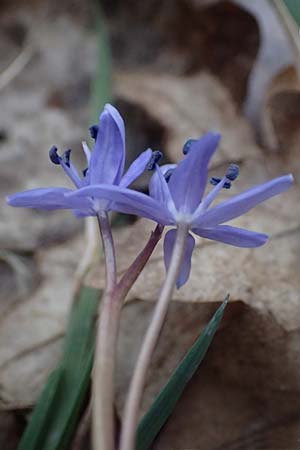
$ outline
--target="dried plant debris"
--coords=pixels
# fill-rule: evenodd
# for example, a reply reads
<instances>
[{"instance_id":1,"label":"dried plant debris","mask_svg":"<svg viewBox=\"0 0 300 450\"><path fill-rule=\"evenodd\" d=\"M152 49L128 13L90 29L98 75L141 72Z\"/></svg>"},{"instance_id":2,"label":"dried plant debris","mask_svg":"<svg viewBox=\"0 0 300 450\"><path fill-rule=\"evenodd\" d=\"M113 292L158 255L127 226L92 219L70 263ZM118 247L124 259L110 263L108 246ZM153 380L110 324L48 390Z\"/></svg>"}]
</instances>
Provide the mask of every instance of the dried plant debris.
<instances>
[{"instance_id":1,"label":"dried plant debris","mask_svg":"<svg viewBox=\"0 0 300 450\"><path fill-rule=\"evenodd\" d=\"M273 448L297 448L297 430L300 418L299 410L300 404L294 394L299 392L299 360L295 343L299 337L297 331L287 335L270 314L263 315L253 308L240 301L229 304L220 329L204 361L157 440L155 449L180 448L234 449ZM147 409L160 389L187 349L209 320L216 306L208 303L194 304L179 301L171 303L170 312L161 339L160 344L154 356L144 397L143 412ZM144 328L150 319L153 303L135 301L127 304L124 311L119 349L120 372L118 376L118 408L122 410L125 393ZM124 351L128 358L120 358Z\"/></svg>"},{"instance_id":2,"label":"dried plant debris","mask_svg":"<svg viewBox=\"0 0 300 450\"><path fill-rule=\"evenodd\" d=\"M151 0L146 6L131 0L132 6L128 3L117 2L113 5L109 2L103 2L107 15L112 41L112 49L117 65L124 68L136 70L140 68L155 68L160 72L176 75L192 75L204 69L216 75L230 91L235 101L241 105L245 97L247 88L247 81L259 47L259 30L254 16L238 5L228 1L214 2L208 2L185 0L177 3L175 7L167 1L161 1Z\"/></svg>"},{"instance_id":3,"label":"dried plant debris","mask_svg":"<svg viewBox=\"0 0 300 450\"><path fill-rule=\"evenodd\" d=\"M165 132L163 149L169 161L178 161L182 155L182 145L191 137L197 138L208 130L217 130L225 135L213 163L217 165L225 162L234 160L239 161L246 158L256 158L258 154L249 128L244 119L240 117L228 91L214 76L205 72L189 77L178 77L161 73L143 72L127 72L121 71L115 75L115 84L116 94L145 110L151 117L163 126Z\"/></svg>"},{"instance_id":4,"label":"dried plant debris","mask_svg":"<svg viewBox=\"0 0 300 450\"><path fill-rule=\"evenodd\" d=\"M42 251L37 254L39 266L41 281L34 293L11 307L1 318L0 329L1 346L0 351L0 409L25 408L33 405L49 373L55 367L61 352L61 341L65 331L65 326L68 316L72 298L72 280L78 260L73 256L83 254L83 244L81 239L69 241L67 245L54 247L50 250Z\"/></svg>"},{"instance_id":5,"label":"dried plant debris","mask_svg":"<svg viewBox=\"0 0 300 450\"><path fill-rule=\"evenodd\" d=\"M294 156L295 148L299 146L300 132L300 83L299 74L293 66L288 66L276 75L271 81L265 94L265 99L262 112L262 137L266 146L270 149L281 153L283 158L290 159L290 155ZM295 161L294 169L299 171L300 166L296 163L300 161Z\"/></svg>"}]
</instances>

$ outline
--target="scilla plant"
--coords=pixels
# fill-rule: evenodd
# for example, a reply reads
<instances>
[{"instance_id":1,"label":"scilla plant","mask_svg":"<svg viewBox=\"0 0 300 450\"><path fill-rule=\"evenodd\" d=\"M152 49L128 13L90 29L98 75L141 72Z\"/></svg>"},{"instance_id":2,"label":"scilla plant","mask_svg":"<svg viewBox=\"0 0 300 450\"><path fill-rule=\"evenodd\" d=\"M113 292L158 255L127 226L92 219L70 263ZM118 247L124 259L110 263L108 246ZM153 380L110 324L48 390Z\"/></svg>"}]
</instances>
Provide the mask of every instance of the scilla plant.
<instances>
[{"instance_id":1,"label":"scilla plant","mask_svg":"<svg viewBox=\"0 0 300 450\"><path fill-rule=\"evenodd\" d=\"M161 155L159 151L145 150L132 164L124 174L125 154L125 127L122 117L112 105L106 105L100 117L99 124L91 127L90 132L95 142L92 151L83 143L87 164L81 174L72 163L70 149L59 155L57 147L52 147L49 152L50 160L61 167L73 183L74 188L50 187L40 188L13 194L7 197L7 203L12 206L34 208L47 210L70 209L76 217L93 216L97 218L103 245L106 268L106 285L101 304L98 327L94 367L93 390L93 442L95 450L115 450L114 409L114 380L116 347L122 304L128 292L147 262L162 234L164 227L171 226L164 238L164 258L166 269L166 277L159 294L151 322L144 338L129 389L125 410L120 442L120 450L133 450L135 446L136 431L142 394L148 367L167 313L168 306L175 288L179 288L188 281L195 242L194 235L239 247L258 247L266 243L268 235L227 225L228 221L242 215L260 203L288 189L293 182L292 174L285 175L252 188L217 204L212 205L219 192L224 188L228 190L239 175L238 165L231 164L222 177L213 177L210 181L213 186L205 196L209 162L217 149L220 139L220 134L210 132L198 139L190 139L183 147L183 159L177 164L158 166ZM156 226L141 252L118 281L114 245L108 214L110 210L133 214L153 220ZM142 172L150 169L153 173L149 186L149 195L138 192L129 187Z\"/></svg>"}]
</instances>

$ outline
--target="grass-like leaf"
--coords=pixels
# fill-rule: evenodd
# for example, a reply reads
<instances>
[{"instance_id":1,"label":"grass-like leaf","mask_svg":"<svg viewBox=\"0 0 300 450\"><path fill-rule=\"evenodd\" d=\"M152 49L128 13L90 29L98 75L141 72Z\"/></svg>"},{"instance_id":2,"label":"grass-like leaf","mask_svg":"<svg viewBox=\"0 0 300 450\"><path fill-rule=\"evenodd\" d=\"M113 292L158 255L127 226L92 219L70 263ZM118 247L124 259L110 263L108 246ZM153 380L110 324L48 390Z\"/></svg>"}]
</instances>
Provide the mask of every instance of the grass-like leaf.
<instances>
[{"instance_id":1,"label":"grass-like leaf","mask_svg":"<svg viewBox=\"0 0 300 450\"><path fill-rule=\"evenodd\" d=\"M284 0L284 2L290 13L293 18L298 26L300 26L300 9L299 0ZM299 38L300 40L300 37Z\"/></svg>"},{"instance_id":2,"label":"grass-like leaf","mask_svg":"<svg viewBox=\"0 0 300 450\"><path fill-rule=\"evenodd\" d=\"M89 384L94 352L95 332L95 322L101 291L84 286L81 291L80 295L72 310L64 345L64 351L59 367L51 374L45 387L33 412L30 421L20 442L18 450L62 450L67 448L74 432Z\"/></svg>"},{"instance_id":3,"label":"grass-like leaf","mask_svg":"<svg viewBox=\"0 0 300 450\"><path fill-rule=\"evenodd\" d=\"M203 359L212 341L223 315L225 307L228 301L229 296L227 296L212 318L207 326L192 346L167 383L156 398L148 411L144 416L141 421L138 428L136 450L147 450L149 448L163 426L166 422L174 409L186 386L195 373Z\"/></svg>"},{"instance_id":4,"label":"grass-like leaf","mask_svg":"<svg viewBox=\"0 0 300 450\"><path fill-rule=\"evenodd\" d=\"M111 54L108 36L107 33L106 25L100 2L96 0L95 5L95 18L97 42L97 66L95 76L92 83L91 94L91 107L93 120L98 121L99 114L107 102L111 102L112 98L112 87L111 64Z\"/></svg>"}]
</instances>

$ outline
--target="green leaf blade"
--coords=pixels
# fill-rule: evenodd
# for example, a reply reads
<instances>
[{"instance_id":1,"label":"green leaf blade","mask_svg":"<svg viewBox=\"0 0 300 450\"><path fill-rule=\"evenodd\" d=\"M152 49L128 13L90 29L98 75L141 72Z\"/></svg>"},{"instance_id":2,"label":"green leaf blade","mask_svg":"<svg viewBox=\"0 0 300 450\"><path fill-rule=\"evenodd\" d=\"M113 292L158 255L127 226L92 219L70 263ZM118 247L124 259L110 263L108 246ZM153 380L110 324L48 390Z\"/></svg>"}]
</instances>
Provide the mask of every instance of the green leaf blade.
<instances>
[{"instance_id":1,"label":"green leaf blade","mask_svg":"<svg viewBox=\"0 0 300 450\"><path fill-rule=\"evenodd\" d=\"M101 292L96 289L84 287L81 291L78 299L73 307L65 339L63 355L59 367L51 374L32 414L30 421L20 442L18 450L63 450L67 448L74 433L89 385L94 353L95 339L95 324Z\"/></svg>"}]
</instances>

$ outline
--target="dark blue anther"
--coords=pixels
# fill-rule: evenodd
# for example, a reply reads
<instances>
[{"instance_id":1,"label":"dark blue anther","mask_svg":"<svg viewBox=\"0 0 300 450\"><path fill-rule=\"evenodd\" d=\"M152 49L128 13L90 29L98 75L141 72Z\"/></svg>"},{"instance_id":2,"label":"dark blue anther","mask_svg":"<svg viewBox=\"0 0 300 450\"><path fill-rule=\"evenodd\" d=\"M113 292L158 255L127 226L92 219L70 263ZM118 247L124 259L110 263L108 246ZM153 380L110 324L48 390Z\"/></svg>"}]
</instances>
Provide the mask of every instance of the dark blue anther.
<instances>
[{"instance_id":1,"label":"dark blue anther","mask_svg":"<svg viewBox=\"0 0 300 450\"><path fill-rule=\"evenodd\" d=\"M231 181L233 181L238 177L239 173L239 166L236 164L230 164L228 168L225 176Z\"/></svg>"},{"instance_id":2,"label":"dark blue anther","mask_svg":"<svg viewBox=\"0 0 300 450\"><path fill-rule=\"evenodd\" d=\"M190 150L193 143L197 141L196 139L189 139L184 145L182 151L184 155L187 155Z\"/></svg>"},{"instance_id":3,"label":"dark blue anther","mask_svg":"<svg viewBox=\"0 0 300 450\"><path fill-rule=\"evenodd\" d=\"M224 189L230 189L231 187L231 182L230 181L226 181L223 186Z\"/></svg>"},{"instance_id":4,"label":"dark blue anther","mask_svg":"<svg viewBox=\"0 0 300 450\"><path fill-rule=\"evenodd\" d=\"M98 125L92 125L89 129L90 135L92 139L96 140L98 133L99 129Z\"/></svg>"},{"instance_id":5,"label":"dark blue anther","mask_svg":"<svg viewBox=\"0 0 300 450\"><path fill-rule=\"evenodd\" d=\"M215 186L216 185L220 183L222 179L222 178L217 177L213 177L210 179L210 183ZM224 189L230 189L231 185L231 182L230 181L226 181L223 186Z\"/></svg>"},{"instance_id":6,"label":"dark blue anther","mask_svg":"<svg viewBox=\"0 0 300 450\"><path fill-rule=\"evenodd\" d=\"M86 168L82 171L84 177L85 177L88 171L88 167Z\"/></svg>"},{"instance_id":7,"label":"dark blue anther","mask_svg":"<svg viewBox=\"0 0 300 450\"><path fill-rule=\"evenodd\" d=\"M147 166L147 170L150 171L154 170L156 164L160 161L163 156L162 152L158 151L153 151L152 155L149 162L148 162Z\"/></svg>"},{"instance_id":8,"label":"dark blue anther","mask_svg":"<svg viewBox=\"0 0 300 450\"><path fill-rule=\"evenodd\" d=\"M49 157L52 163L59 165L61 160L61 157L57 154L58 150L57 147L53 146L52 146L49 151Z\"/></svg>"},{"instance_id":9,"label":"dark blue anther","mask_svg":"<svg viewBox=\"0 0 300 450\"><path fill-rule=\"evenodd\" d=\"M168 169L164 175L165 180L166 180L168 183L170 179L175 170L176 169Z\"/></svg>"},{"instance_id":10,"label":"dark blue anther","mask_svg":"<svg viewBox=\"0 0 300 450\"><path fill-rule=\"evenodd\" d=\"M62 156L62 159L67 166L68 167L70 167L70 161L71 149L69 149L65 151Z\"/></svg>"}]
</instances>

